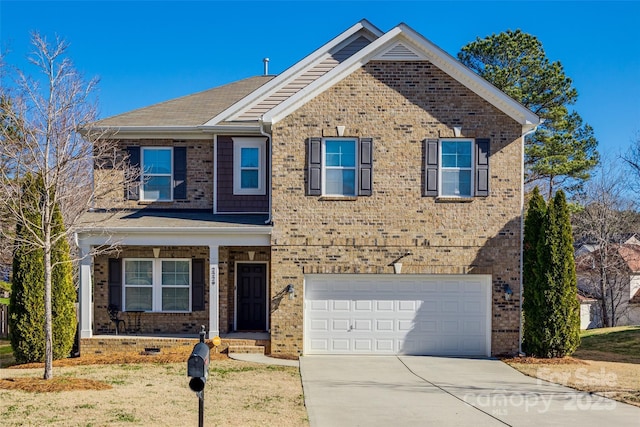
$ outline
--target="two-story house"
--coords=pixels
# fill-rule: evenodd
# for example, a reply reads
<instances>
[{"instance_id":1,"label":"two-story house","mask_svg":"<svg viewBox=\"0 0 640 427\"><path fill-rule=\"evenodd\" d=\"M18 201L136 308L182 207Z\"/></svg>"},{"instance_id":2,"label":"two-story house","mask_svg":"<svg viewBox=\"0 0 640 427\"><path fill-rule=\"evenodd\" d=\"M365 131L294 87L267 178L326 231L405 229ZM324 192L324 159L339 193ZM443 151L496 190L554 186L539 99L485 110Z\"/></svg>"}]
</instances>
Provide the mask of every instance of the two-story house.
<instances>
[{"instance_id":1,"label":"two-story house","mask_svg":"<svg viewBox=\"0 0 640 427\"><path fill-rule=\"evenodd\" d=\"M112 330L106 307L114 304L123 314L134 314L135 329L142 335L194 335L205 324L210 337L245 331L268 333L271 354L286 356L305 354L411 354L484 356L518 352L520 339L524 136L540 123L540 118L465 67L455 59L403 23L384 33L364 19L277 76L258 76L102 120L96 124L117 139L130 164L140 168L140 181L98 201L85 220L93 225L77 235L81 251L110 242L119 242L119 252L84 260L80 269L80 334L84 342ZM97 173L96 179L119 179Z\"/></svg>"}]
</instances>

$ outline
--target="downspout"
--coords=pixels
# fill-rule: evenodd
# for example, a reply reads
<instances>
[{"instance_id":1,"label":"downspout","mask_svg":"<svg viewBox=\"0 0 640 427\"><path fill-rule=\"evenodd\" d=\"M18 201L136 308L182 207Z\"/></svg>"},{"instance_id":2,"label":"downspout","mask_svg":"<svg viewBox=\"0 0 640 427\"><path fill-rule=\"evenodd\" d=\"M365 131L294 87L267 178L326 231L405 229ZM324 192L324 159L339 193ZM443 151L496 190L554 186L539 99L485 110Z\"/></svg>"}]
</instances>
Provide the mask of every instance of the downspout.
<instances>
[{"instance_id":1,"label":"downspout","mask_svg":"<svg viewBox=\"0 0 640 427\"><path fill-rule=\"evenodd\" d=\"M273 172L272 167L272 139L270 134L265 131L264 127L264 123L262 115L259 120L259 130L261 134L267 138L268 142L268 172L267 177L268 199L268 217L264 224L271 224L272 220L272 176Z\"/></svg>"},{"instance_id":2,"label":"downspout","mask_svg":"<svg viewBox=\"0 0 640 427\"><path fill-rule=\"evenodd\" d=\"M524 218L525 214L524 201L524 168L525 142L526 136L530 135L537 131L538 126L545 122L542 118L539 123L535 125L531 128L525 131L523 126L523 132L521 136L522 140L522 147L521 162L522 166L521 177L521 187L523 191L521 191L521 204L520 241L520 272L519 295L520 318L519 321L519 342L518 351L519 355L524 355L522 349L523 327L523 315L522 311L523 297L523 266L524 262L523 258L524 244Z\"/></svg>"}]
</instances>

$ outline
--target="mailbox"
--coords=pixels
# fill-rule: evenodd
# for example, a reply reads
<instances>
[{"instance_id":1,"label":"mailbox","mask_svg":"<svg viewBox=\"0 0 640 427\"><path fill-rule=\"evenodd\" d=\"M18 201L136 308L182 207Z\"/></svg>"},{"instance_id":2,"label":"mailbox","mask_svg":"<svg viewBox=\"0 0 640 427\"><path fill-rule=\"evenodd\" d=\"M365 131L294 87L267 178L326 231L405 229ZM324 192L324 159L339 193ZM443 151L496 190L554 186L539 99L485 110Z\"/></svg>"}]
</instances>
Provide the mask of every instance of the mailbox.
<instances>
[{"instance_id":1,"label":"mailbox","mask_svg":"<svg viewBox=\"0 0 640 427\"><path fill-rule=\"evenodd\" d=\"M208 369L210 357L210 349L205 343L201 342L194 346L192 353L188 359L187 374L191 379L188 386L195 392L200 392L204 389L208 375Z\"/></svg>"}]
</instances>

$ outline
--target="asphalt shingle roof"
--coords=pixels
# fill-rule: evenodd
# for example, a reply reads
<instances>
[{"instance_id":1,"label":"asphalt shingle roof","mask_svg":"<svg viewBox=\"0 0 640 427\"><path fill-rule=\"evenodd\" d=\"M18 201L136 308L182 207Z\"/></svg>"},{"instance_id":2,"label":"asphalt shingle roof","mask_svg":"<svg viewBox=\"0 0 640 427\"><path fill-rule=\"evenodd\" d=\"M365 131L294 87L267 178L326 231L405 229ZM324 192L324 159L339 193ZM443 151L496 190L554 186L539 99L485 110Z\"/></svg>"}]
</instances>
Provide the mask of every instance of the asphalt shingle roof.
<instances>
[{"instance_id":1,"label":"asphalt shingle roof","mask_svg":"<svg viewBox=\"0 0 640 427\"><path fill-rule=\"evenodd\" d=\"M101 127L131 127L180 126L201 126L221 112L275 77L273 76L255 76L197 93L157 104L100 120L94 124Z\"/></svg>"}]
</instances>

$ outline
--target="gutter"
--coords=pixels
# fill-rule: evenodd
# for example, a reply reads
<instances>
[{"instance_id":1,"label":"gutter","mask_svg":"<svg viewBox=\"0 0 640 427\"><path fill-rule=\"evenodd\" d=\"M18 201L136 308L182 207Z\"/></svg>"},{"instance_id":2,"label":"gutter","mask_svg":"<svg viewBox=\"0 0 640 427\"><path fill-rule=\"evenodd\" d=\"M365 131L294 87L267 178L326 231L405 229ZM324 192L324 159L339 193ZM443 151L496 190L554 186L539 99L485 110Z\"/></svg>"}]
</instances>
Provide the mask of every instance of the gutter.
<instances>
[{"instance_id":1,"label":"gutter","mask_svg":"<svg viewBox=\"0 0 640 427\"><path fill-rule=\"evenodd\" d=\"M521 236L520 243L520 273L519 296L520 317L519 322L519 340L518 351L519 355L524 355L522 349L523 327L522 305L523 303L523 267L524 261L523 257L524 245L524 218L525 214L524 199L524 167L525 145L525 140L526 136L533 134L542 123L544 123L545 119L540 119L539 123L536 124L528 123L521 126L523 131L521 135L522 141L522 153L521 162L522 166L521 181L521 212L520 235Z\"/></svg>"},{"instance_id":2,"label":"gutter","mask_svg":"<svg viewBox=\"0 0 640 427\"><path fill-rule=\"evenodd\" d=\"M260 133L268 139L268 144L269 148L268 153L268 172L267 176L268 200L268 217L264 224L272 224L272 179L273 173L272 164L273 166L272 157L273 150L272 147L272 139L271 134L265 131L265 123L263 120L263 116L261 116L259 120L259 129Z\"/></svg>"},{"instance_id":3,"label":"gutter","mask_svg":"<svg viewBox=\"0 0 640 427\"><path fill-rule=\"evenodd\" d=\"M159 233L164 235L171 234L202 234L208 232L205 234L271 234L272 227L256 226L232 227L213 227L209 228L203 227L180 227L172 228L168 232L166 227L108 227L104 228L79 230L76 234L114 234L121 233L132 234Z\"/></svg>"}]
</instances>

